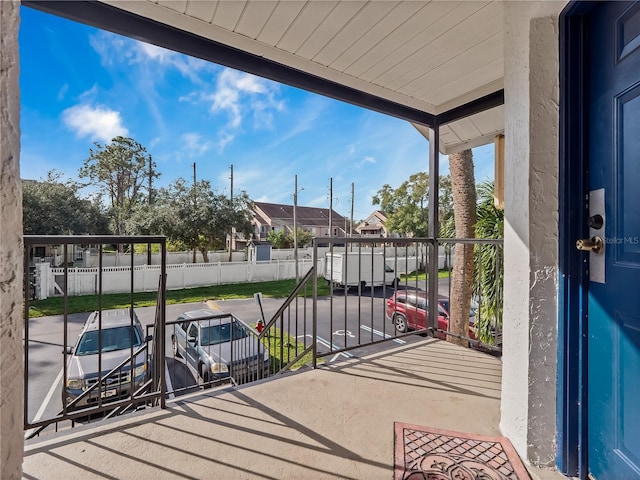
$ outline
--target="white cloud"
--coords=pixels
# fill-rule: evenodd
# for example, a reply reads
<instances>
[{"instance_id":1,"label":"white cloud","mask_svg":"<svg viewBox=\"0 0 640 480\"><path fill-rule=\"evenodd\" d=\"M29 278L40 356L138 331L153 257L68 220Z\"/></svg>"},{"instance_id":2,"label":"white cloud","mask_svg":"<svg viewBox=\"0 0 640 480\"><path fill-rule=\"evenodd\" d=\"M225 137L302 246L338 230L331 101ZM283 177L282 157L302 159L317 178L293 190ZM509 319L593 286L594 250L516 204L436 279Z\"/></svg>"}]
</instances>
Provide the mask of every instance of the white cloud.
<instances>
[{"instance_id":1,"label":"white cloud","mask_svg":"<svg viewBox=\"0 0 640 480\"><path fill-rule=\"evenodd\" d=\"M69 89L69 85L65 83L60 89L57 96L58 100L60 100L64 99L65 96Z\"/></svg>"},{"instance_id":2,"label":"white cloud","mask_svg":"<svg viewBox=\"0 0 640 480\"><path fill-rule=\"evenodd\" d=\"M154 45L122 37L105 31L101 31L90 37L90 43L94 50L100 55L101 61L104 66L110 66L119 63L125 63L129 65L140 64L144 66L156 65L165 68L175 68L184 76L195 82L200 82L196 74L210 64L206 61L188 56Z\"/></svg>"},{"instance_id":3,"label":"white cloud","mask_svg":"<svg viewBox=\"0 0 640 480\"><path fill-rule=\"evenodd\" d=\"M94 107L86 104L79 104L62 111L62 119L66 126L71 130L75 131L76 136L81 137L88 137L92 140L100 140L107 142L118 136L127 136L129 132L127 128L123 126L120 112L99 106Z\"/></svg>"},{"instance_id":4,"label":"white cloud","mask_svg":"<svg viewBox=\"0 0 640 480\"><path fill-rule=\"evenodd\" d=\"M217 90L209 97L213 102L211 108L213 112L222 111L227 111L230 117L229 127L234 128L238 128L241 124L242 120L241 103L242 99L241 94L255 95L268 93L265 81L255 76L229 69L224 69L217 79Z\"/></svg>"},{"instance_id":5,"label":"white cloud","mask_svg":"<svg viewBox=\"0 0 640 480\"><path fill-rule=\"evenodd\" d=\"M196 133L184 133L182 136L183 143L189 157L200 156L202 155L212 148L213 143L204 139L200 134Z\"/></svg>"},{"instance_id":6,"label":"white cloud","mask_svg":"<svg viewBox=\"0 0 640 480\"><path fill-rule=\"evenodd\" d=\"M241 129L245 118L245 112L251 112L254 128L272 128L274 111L284 111L284 102L275 98L279 88L276 84L252 75L225 68L219 75L217 79L215 92L202 96L206 100L211 101L211 112L216 113L223 112L228 115L228 122L219 133L220 137L219 146L222 150L234 137L233 132ZM180 98L184 100L193 100L193 95Z\"/></svg>"},{"instance_id":7,"label":"white cloud","mask_svg":"<svg viewBox=\"0 0 640 480\"><path fill-rule=\"evenodd\" d=\"M132 41L131 50L132 54L130 64L151 62L161 66L175 68L184 76L200 84L197 73L208 65L206 61L181 54L158 46L137 41Z\"/></svg>"},{"instance_id":8,"label":"white cloud","mask_svg":"<svg viewBox=\"0 0 640 480\"><path fill-rule=\"evenodd\" d=\"M375 164L377 163L374 157L370 156L365 156L365 157L360 160L360 161L356 163L355 167L357 168L361 168L366 165L369 164Z\"/></svg>"},{"instance_id":9,"label":"white cloud","mask_svg":"<svg viewBox=\"0 0 640 480\"><path fill-rule=\"evenodd\" d=\"M158 61L160 63L169 63L176 53L166 49L150 44L142 42L136 42L137 51L140 53L141 57L146 57L150 59Z\"/></svg>"},{"instance_id":10,"label":"white cloud","mask_svg":"<svg viewBox=\"0 0 640 480\"><path fill-rule=\"evenodd\" d=\"M218 152L221 153L223 152L226 145L232 141L235 137L234 135L228 132L222 131L219 135L219 139L217 144L218 148Z\"/></svg>"}]
</instances>

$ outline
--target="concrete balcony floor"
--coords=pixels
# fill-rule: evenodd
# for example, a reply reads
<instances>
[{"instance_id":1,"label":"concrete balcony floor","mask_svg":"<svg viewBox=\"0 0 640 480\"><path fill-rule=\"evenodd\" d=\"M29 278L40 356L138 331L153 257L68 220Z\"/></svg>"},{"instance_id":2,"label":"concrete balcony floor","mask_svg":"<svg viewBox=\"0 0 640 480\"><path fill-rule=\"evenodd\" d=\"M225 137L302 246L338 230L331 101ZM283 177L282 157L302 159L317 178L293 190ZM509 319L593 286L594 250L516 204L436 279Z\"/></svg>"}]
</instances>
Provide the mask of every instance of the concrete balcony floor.
<instances>
[{"instance_id":1,"label":"concrete balcony floor","mask_svg":"<svg viewBox=\"0 0 640 480\"><path fill-rule=\"evenodd\" d=\"M494 357L428 338L423 342L389 350L383 353L318 368L239 388L200 392L167 404L167 409L141 413L97 426L91 425L30 441L25 446L24 479L175 479L391 479L393 475L394 447L394 422L403 422L484 435L499 435L501 379L501 361Z\"/></svg>"}]
</instances>

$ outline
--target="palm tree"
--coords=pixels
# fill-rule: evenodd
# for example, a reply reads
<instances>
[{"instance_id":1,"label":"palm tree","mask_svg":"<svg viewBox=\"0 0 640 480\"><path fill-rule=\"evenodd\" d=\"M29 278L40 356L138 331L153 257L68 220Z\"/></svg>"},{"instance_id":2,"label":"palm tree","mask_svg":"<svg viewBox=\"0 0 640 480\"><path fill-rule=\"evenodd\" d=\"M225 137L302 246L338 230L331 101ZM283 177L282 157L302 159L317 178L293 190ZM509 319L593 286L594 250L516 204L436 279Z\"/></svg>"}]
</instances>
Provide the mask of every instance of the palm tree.
<instances>
[{"instance_id":1,"label":"palm tree","mask_svg":"<svg viewBox=\"0 0 640 480\"><path fill-rule=\"evenodd\" d=\"M478 267L475 274L473 293L479 300L479 309L474 327L476 335L482 342L490 344L494 343L494 331L500 331L502 326L503 284L503 262L502 245L485 244L476 246L475 263ZM476 237L490 239L502 239L504 234L504 212L494 206L494 181L485 181L477 186L479 200L477 212Z\"/></svg>"},{"instance_id":2,"label":"palm tree","mask_svg":"<svg viewBox=\"0 0 640 480\"><path fill-rule=\"evenodd\" d=\"M502 325L503 283L503 258L501 245L487 244L477 244L474 251L474 261L475 265L472 292L474 298L478 300L479 306L474 327L476 337L484 343L493 344L495 331L500 331ZM494 206L494 183L491 179L477 185L476 190L478 198L477 213L477 220L475 226L475 237L479 239L502 239L504 230L504 212ZM442 224L441 236L445 238L454 238L456 233L454 220L451 216Z\"/></svg>"},{"instance_id":3,"label":"palm tree","mask_svg":"<svg viewBox=\"0 0 640 480\"><path fill-rule=\"evenodd\" d=\"M476 221L476 196L472 150L463 150L449 155L449 164L453 196L455 234L456 238L474 238ZM468 322L473 284L474 266L474 244L457 244L455 251L451 287L449 329L455 336L468 337ZM459 337L450 337L448 341L468 347L468 342Z\"/></svg>"}]
</instances>

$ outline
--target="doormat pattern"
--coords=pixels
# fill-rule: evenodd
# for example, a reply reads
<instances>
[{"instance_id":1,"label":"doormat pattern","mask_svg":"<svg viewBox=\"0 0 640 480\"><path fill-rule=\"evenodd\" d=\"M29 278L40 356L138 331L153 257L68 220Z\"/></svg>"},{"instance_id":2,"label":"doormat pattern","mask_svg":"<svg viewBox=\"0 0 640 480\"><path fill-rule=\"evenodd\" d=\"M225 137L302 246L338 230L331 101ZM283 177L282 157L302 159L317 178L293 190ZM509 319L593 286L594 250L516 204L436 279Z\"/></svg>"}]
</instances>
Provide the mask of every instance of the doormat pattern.
<instances>
[{"instance_id":1,"label":"doormat pattern","mask_svg":"<svg viewBox=\"0 0 640 480\"><path fill-rule=\"evenodd\" d=\"M395 422L395 480L530 480L531 478L515 450L507 438L475 435Z\"/></svg>"}]
</instances>

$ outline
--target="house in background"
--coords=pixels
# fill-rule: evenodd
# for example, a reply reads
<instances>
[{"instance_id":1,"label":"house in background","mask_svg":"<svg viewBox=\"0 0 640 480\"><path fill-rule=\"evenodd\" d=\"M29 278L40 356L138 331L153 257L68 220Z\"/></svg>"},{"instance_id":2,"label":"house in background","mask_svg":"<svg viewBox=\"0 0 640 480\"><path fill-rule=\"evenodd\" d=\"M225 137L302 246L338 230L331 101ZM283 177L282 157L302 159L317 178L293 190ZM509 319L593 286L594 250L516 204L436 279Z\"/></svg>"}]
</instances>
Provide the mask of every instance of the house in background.
<instances>
[{"instance_id":1,"label":"house in background","mask_svg":"<svg viewBox=\"0 0 640 480\"><path fill-rule=\"evenodd\" d=\"M346 236L349 229L349 219L332 210L321 208L296 206L296 220L298 228L312 233L315 238L328 236L339 237ZM270 232L276 232L283 231L287 234L294 232L294 207L289 205L261 202L254 202L254 237L261 240L265 240Z\"/></svg>"},{"instance_id":2,"label":"house in background","mask_svg":"<svg viewBox=\"0 0 640 480\"><path fill-rule=\"evenodd\" d=\"M356 227L356 232L362 237L374 237L387 238L395 235L389 233L386 228L386 224L387 218L383 212L379 210L375 210L364 220Z\"/></svg>"}]
</instances>

